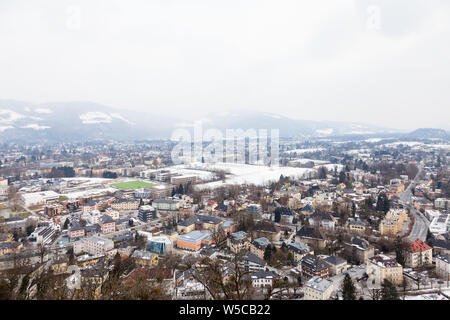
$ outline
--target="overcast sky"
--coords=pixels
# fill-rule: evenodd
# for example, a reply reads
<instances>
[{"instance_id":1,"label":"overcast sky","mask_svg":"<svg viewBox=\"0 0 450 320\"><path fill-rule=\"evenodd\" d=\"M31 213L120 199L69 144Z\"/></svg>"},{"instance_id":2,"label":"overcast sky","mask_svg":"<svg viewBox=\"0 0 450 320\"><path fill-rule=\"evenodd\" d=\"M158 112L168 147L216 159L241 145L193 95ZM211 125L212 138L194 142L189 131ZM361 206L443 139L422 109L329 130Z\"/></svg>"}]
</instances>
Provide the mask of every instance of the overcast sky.
<instances>
[{"instance_id":1,"label":"overcast sky","mask_svg":"<svg viewBox=\"0 0 450 320\"><path fill-rule=\"evenodd\" d=\"M450 0L336 0L307 1L291 0L89 0L83 1L49 0L0 0L0 98L36 102L88 100L127 110L147 110L152 113L178 114L189 118L221 110L261 110L300 119L357 121L404 129L420 127L450 127Z\"/></svg>"}]
</instances>

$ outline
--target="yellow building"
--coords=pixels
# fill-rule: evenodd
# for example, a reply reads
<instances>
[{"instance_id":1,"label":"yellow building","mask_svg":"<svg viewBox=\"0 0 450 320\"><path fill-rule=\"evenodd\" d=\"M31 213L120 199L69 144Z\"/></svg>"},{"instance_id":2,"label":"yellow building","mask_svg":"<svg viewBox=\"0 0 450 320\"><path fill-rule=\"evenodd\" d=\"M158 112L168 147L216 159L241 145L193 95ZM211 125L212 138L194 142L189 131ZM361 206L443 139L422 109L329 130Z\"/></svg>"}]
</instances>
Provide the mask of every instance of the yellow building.
<instances>
[{"instance_id":1,"label":"yellow building","mask_svg":"<svg viewBox=\"0 0 450 320\"><path fill-rule=\"evenodd\" d=\"M135 259L137 265L144 267L154 267L158 265L159 259L157 254L156 253L152 253L148 251L140 250L135 250L131 257Z\"/></svg>"},{"instance_id":2,"label":"yellow building","mask_svg":"<svg viewBox=\"0 0 450 320\"><path fill-rule=\"evenodd\" d=\"M177 232L181 234L182 233L188 233L197 229L204 229L213 231L214 230L218 230L219 226L223 225L223 220L216 217L197 214L184 220L179 222L177 226ZM196 228L197 225L200 228Z\"/></svg>"},{"instance_id":3,"label":"yellow building","mask_svg":"<svg viewBox=\"0 0 450 320\"><path fill-rule=\"evenodd\" d=\"M374 280L376 284L381 285L386 278L388 280L394 284L399 285L403 282L403 267L393 258L383 255L378 255L367 259L366 272L369 277L369 280Z\"/></svg>"},{"instance_id":4,"label":"yellow building","mask_svg":"<svg viewBox=\"0 0 450 320\"><path fill-rule=\"evenodd\" d=\"M379 229L381 235L391 237L396 237L402 230L402 221L396 218L391 218L393 219L384 219L380 222Z\"/></svg>"},{"instance_id":5,"label":"yellow building","mask_svg":"<svg viewBox=\"0 0 450 320\"><path fill-rule=\"evenodd\" d=\"M406 210L402 209L390 209L386 214L385 218L387 219L391 219L395 218L398 219L403 222L406 222L408 218Z\"/></svg>"},{"instance_id":6,"label":"yellow building","mask_svg":"<svg viewBox=\"0 0 450 320\"><path fill-rule=\"evenodd\" d=\"M348 226L349 230L352 232L364 233L366 229L366 226L364 222L360 221L356 221L352 220L354 221L349 221Z\"/></svg>"}]
</instances>

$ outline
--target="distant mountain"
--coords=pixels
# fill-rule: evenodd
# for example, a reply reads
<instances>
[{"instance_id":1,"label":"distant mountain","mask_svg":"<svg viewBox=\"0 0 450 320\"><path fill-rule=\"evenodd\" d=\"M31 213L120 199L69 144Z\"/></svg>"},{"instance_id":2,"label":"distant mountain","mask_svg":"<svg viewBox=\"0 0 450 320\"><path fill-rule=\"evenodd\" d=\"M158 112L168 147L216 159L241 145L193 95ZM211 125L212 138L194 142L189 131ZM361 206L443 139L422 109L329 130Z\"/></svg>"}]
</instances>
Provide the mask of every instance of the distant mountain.
<instances>
[{"instance_id":1,"label":"distant mountain","mask_svg":"<svg viewBox=\"0 0 450 320\"><path fill-rule=\"evenodd\" d=\"M256 129L279 129L281 137L324 137L348 135L370 135L384 133L388 133L399 132L394 130L365 124L348 122L324 121L298 120L275 114L260 112L242 112L236 113L222 112L224 113L212 114L202 120L205 128L211 127L223 130L227 128Z\"/></svg>"},{"instance_id":2,"label":"distant mountain","mask_svg":"<svg viewBox=\"0 0 450 320\"><path fill-rule=\"evenodd\" d=\"M156 116L149 113L115 109L101 104L83 101L75 102L61 102L37 104L11 100L0 100L0 141L25 142L37 143L93 141L98 140L112 140L127 141L166 138L170 137L175 128L192 128L194 121L179 119L176 115L166 116ZM386 134L398 132L394 130L360 123L324 121L296 120L275 114L260 112L247 112L241 111L237 113L222 112L206 115L201 121L204 129L213 128L220 129L225 135L225 129L280 129L280 137L328 137L348 135L367 135Z\"/></svg>"},{"instance_id":3,"label":"distant mountain","mask_svg":"<svg viewBox=\"0 0 450 320\"><path fill-rule=\"evenodd\" d=\"M174 119L139 112L119 110L92 102L80 102L33 104L24 102L7 100L0 100L0 138L4 141L27 142L54 142L106 140L120 140L127 141L136 139L167 138L174 129L170 126Z\"/></svg>"},{"instance_id":4,"label":"distant mountain","mask_svg":"<svg viewBox=\"0 0 450 320\"><path fill-rule=\"evenodd\" d=\"M422 139L449 139L450 137L450 133L442 129L430 128L420 128L413 131L406 135L407 138Z\"/></svg>"}]
</instances>

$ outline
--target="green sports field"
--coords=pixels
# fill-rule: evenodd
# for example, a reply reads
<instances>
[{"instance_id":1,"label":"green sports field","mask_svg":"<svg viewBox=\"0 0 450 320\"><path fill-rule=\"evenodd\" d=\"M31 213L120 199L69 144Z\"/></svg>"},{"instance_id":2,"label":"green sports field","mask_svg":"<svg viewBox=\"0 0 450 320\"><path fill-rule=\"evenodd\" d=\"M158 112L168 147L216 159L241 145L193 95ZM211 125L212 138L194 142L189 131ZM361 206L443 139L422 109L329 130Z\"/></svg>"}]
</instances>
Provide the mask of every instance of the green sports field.
<instances>
[{"instance_id":1,"label":"green sports field","mask_svg":"<svg viewBox=\"0 0 450 320\"><path fill-rule=\"evenodd\" d=\"M122 189L136 189L152 187L156 186L156 184L149 183L141 181L130 181L126 182L122 182L120 183L111 184L111 186Z\"/></svg>"}]
</instances>

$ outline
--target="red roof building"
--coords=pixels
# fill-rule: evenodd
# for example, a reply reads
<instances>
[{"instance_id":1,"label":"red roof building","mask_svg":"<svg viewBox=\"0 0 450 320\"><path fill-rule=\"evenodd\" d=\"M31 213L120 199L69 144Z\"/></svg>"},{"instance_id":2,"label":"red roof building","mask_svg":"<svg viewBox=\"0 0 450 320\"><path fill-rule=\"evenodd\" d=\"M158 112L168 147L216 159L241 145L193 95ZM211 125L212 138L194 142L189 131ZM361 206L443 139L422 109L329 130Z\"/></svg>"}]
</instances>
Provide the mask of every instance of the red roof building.
<instances>
[{"instance_id":1,"label":"red roof building","mask_svg":"<svg viewBox=\"0 0 450 320\"><path fill-rule=\"evenodd\" d=\"M432 250L432 248L421 240L419 239L416 240L416 241L410 244L410 251L413 253L424 252L428 250Z\"/></svg>"}]
</instances>

